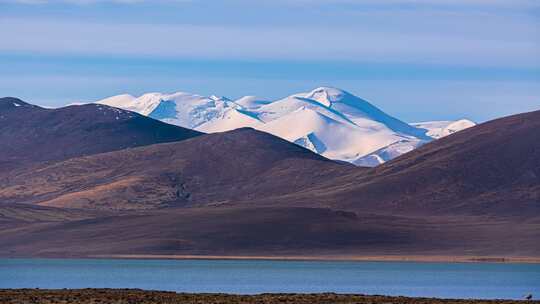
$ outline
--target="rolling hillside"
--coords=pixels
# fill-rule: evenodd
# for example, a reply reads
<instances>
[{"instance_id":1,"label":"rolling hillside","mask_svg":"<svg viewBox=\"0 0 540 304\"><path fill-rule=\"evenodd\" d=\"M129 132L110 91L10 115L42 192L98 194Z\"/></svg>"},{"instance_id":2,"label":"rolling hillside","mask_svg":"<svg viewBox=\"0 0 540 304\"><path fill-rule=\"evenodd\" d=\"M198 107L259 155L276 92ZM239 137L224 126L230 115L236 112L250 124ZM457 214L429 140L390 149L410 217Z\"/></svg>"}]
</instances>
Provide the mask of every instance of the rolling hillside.
<instances>
[{"instance_id":1,"label":"rolling hillside","mask_svg":"<svg viewBox=\"0 0 540 304\"><path fill-rule=\"evenodd\" d=\"M16 98L0 98L0 142L5 143L0 146L0 170L7 168L15 167L15 163L22 163L63 160L74 157L112 151L158 143L177 141L201 135L202 133L168 124L131 112L103 105L97 105L93 104L72 106L56 109L47 109L32 105Z\"/></svg>"}]
</instances>

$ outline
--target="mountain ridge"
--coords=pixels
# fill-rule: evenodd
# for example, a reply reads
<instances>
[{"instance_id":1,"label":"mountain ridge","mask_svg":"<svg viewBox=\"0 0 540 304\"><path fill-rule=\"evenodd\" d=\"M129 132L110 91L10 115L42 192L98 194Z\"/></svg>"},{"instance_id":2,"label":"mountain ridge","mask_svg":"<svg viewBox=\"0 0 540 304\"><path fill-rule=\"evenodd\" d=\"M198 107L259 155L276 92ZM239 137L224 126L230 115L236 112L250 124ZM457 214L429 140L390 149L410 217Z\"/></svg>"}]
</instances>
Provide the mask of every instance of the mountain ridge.
<instances>
[{"instance_id":1,"label":"mountain ridge","mask_svg":"<svg viewBox=\"0 0 540 304\"><path fill-rule=\"evenodd\" d=\"M231 131L204 135L175 142L156 144L74 158L58 162L49 162L23 167L4 176L0 173L0 201L8 203L26 203L52 207L107 210L143 210L167 207L190 207L209 204L226 205L237 202L293 192L312 185L321 180L334 178L352 170L362 170L350 165L336 163L306 149L269 134L249 128L242 128Z\"/></svg>"},{"instance_id":2,"label":"mountain ridge","mask_svg":"<svg viewBox=\"0 0 540 304\"><path fill-rule=\"evenodd\" d=\"M169 94L151 93L136 97L125 95L114 96L95 102L134 111L165 122L209 133L226 131L242 127L250 127L267 132L313 150L313 145L305 140L309 136L316 137L325 148L323 152L316 149L312 151L331 159L344 161L365 166L376 166L398 155L403 151L409 151L425 143L451 133L445 127L454 123L449 121L444 123L440 122L434 126L424 124L419 127L404 122L385 113L370 103L343 90L330 87L319 87L309 92L294 94L278 100L271 101L251 96L245 96L235 100L214 96L207 97L183 92ZM475 124L471 122L453 125L452 132L456 132ZM323 119L317 122L318 118L301 112L317 112ZM389 151L385 157L373 155L385 149ZM396 149L392 148L398 143L409 148Z\"/></svg>"},{"instance_id":3,"label":"mountain ridge","mask_svg":"<svg viewBox=\"0 0 540 304\"><path fill-rule=\"evenodd\" d=\"M23 163L64 160L68 158L112 151L133 147L162 142L175 141L201 135L202 133L161 122L136 113L104 105L93 104L73 105L55 109L42 108L15 98L0 98L0 142L10 144L0 146L0 169L19 163Z\"/></svg>"}]
</instances>

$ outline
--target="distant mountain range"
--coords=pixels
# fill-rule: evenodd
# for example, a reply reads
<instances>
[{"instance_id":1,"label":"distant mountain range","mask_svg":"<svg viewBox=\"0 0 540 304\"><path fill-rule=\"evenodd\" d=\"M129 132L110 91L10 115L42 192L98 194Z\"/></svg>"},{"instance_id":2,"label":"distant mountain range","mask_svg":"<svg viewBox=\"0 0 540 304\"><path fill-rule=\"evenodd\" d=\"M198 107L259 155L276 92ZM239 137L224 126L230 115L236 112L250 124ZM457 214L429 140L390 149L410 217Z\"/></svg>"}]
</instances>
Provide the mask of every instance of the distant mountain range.
<instances>
[{"instance_id":1,"label":"distant mountain range","mask_svg":"<svg viewBox=\"0 0 540 304\"><path fill-rule=\"evenodd\" d=\"M79 105L56 109L44 109L15 98L0 98L0 185L0 256L81 257L117 254L284 255L358 256L389 255L540 256L540 111L505 117L460 131L462 122L428 122L415 127L385 116L366 104L359 103L369 117L349 114L339 118L339 113L352 112L358 105L348 97L330 107L325 116L344 124L369 125L382 134L412 138L441 137L374 168L360 168L344 162L333 161L281 138L250 128L207 134L164 123L143 115L100 104ZM282 117L278 110L289 111L278 104L244 99L245 108L274 106L276 110L261 112ZM316 91L311 97L293 98L302 103L319 98ZM299 112L320 115L301 106ZM208 112L200 111L204 121ZM227 120L213 120L217 125Z\"/></svg>"},{"instance_id":2,"label":"distant mountain range","mask_svg":"<svg viewBox=\"0 0 540 304\"><path fill-rule=\"evenodd\" d=\"M387 114L366 101L343 90L329 87L320 87L310 92L297 94L275 101L270 101L252 96L246 96L236 100L214 96L207 97L189 93L180 92L172 94L150 93L137 97L129 95L119 95L97 101L98 103L136 112L164 122L207 133L222 132L244 127L249 127L278 136L328 158L349 162L361 166L376 166L431 141L475 125L470 120L428 122L415 124L408 124Z\"/></svg>"}]
</instances>

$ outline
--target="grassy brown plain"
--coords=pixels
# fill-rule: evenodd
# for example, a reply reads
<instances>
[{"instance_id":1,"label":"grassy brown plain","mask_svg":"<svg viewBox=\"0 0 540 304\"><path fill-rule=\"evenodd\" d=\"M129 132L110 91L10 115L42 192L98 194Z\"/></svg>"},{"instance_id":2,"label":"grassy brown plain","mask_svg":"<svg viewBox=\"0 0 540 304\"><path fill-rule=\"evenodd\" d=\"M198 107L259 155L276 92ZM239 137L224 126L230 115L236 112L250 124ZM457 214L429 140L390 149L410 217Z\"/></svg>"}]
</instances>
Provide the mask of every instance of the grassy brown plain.
<instances>
[{"instance_id":1,"label":"grassy brown plain","mask_svg":"<svg viewBox=\"0 0 540 304\"><path fill-rule=\"evenodd\" d=\"M121 304L136 303L140 304L189 303L242 304L255 303L259 304L282 303L309 304L329 303L338 304L469 304L502 304L525 303L536 304L540 301L492 300L467 300L401 297L377 296L325 293L319 294L271 294L249 295L207 294L197 294L156 291L146 291L134 289L96 289L62 290L17 289L13 290L0 290L0 302L4 304L69 304L73 303L90 304L104 303L111 304Z\"/></svg>"}]
</instances>

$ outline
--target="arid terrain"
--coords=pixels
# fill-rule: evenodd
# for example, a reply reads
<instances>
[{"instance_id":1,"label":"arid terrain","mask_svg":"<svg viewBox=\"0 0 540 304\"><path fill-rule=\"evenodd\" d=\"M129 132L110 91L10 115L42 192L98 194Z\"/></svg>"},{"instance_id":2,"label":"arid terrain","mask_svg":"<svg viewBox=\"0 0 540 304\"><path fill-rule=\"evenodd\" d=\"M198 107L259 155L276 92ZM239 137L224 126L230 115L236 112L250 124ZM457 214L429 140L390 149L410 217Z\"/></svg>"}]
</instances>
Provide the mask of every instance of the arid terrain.
<instances>
[{"instance_id":1,"label":"arid terrain","mask_svg":"<svg viewBox=\"0 0 540 304\"><path fill-rule=\"evenodd\" d=\"M536 260L540 255L540 111L516 115L484 123L432 142L375 168L362 168L330 160L275 136L248 128L221 133L203 134L168 125L144 116L102 105L73 106L57 109L42 109L15 99L0 99L0 140L11 144L0 149L0 257L180 256L186 255L209 256L348 257L353 258L415 256L429 261L430 257L453 257L465 260ZM47 121L47 128L41 127L40 120ZM26 140L32 136L43 140Z\"/></svg>"}]
</instances>

